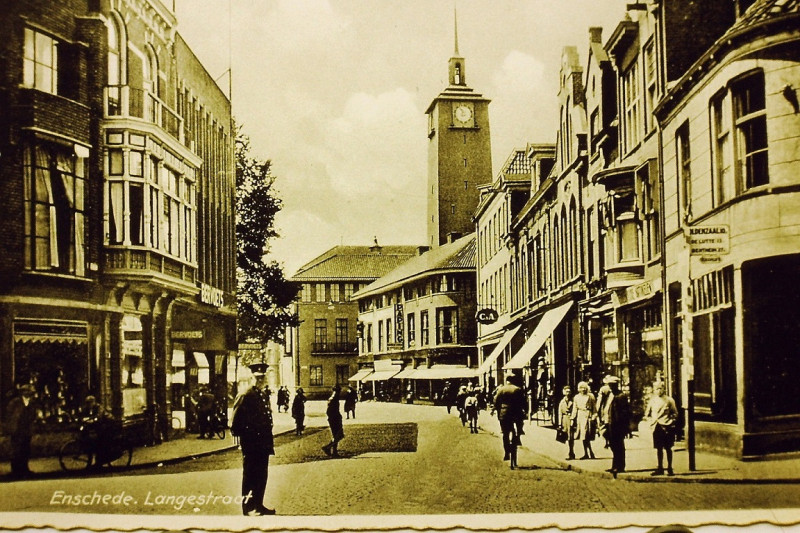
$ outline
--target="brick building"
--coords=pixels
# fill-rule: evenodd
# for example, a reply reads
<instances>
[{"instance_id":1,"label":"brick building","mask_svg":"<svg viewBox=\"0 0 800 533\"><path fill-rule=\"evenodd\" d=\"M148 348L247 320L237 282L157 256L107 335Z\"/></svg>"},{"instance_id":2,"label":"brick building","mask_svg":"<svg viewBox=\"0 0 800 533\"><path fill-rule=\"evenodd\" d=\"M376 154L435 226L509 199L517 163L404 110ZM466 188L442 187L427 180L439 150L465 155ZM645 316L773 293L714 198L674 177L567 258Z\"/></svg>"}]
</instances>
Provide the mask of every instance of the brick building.
<instances>
[{"instance_id":1,"label":"brick building","mask_svg":"<svg viewBox=\"0 0 800 533\"><path fill-rule=\"evenodd\" d=\"M230 103L177 33L177 21L172 8L157 0L66 1L54 2L32 0L5 5L0 13L0 28L5 38L0 51L0 158L0 216L4 230L0 236L0 390L5 400L22 382L35 385L45 422L56 426L75 417L85 396L92 393L117 417L138 418L148 409L160 420L157 435L165 435L175 400L182 401L184 389L174 395L172 383L191 387L208 368L209 381L225 394L224 358L235 345L235 305L233 200L235 183Z\"/></svg>"}]
</instances>

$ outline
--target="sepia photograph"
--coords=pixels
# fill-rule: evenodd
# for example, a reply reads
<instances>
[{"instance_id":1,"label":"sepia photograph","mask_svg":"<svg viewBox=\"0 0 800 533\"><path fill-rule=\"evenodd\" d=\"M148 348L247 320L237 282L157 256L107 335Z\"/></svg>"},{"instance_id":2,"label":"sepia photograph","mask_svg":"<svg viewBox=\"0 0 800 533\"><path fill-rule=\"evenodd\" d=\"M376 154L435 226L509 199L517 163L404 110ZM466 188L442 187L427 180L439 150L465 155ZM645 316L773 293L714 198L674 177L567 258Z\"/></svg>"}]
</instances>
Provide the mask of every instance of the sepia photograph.
<instances>
[{"instance_id":1,"label":"sepia photograph","mask_svg":"<svg viewBox=\"0 0 800 533\"><path fill-rule=\"evenodd\" d=\"M721 533L736 528L767 533L800 531L800 302L800 0L0 0L0 530L77 531L567 531L618 530L625 533Z\"/></svg>"}]
</instances>

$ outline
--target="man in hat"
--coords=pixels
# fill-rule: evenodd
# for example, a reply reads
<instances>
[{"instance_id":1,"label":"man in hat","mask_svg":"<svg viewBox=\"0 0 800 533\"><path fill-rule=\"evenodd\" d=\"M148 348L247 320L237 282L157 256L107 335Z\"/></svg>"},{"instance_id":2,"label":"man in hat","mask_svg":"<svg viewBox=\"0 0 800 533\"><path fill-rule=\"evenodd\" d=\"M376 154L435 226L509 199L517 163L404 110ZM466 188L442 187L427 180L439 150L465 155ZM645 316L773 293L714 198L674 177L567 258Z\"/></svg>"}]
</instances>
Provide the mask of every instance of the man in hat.
<instances>
[{"instance_id":1,"label":"man in hat","mask_svg":"<svg viewBox=\"0 0 800 533\"><path fill-rule=\"evenodd\" d=\"M273 420L266 376L267 364L254 364L250 366L256 383L237 399L231 425L232 435L239 437L240 445L243 454L242 503L243 514L249 516L274 515L276 510L265 507L263 501L268 476L269 456L274 455Z\"/></svg>"},{"instance_id":2,"label":"man in hat","mask_svg":"<svg viewBox=\"0 0 800 533\"><path fill-rule=\"evenodd\" d=\"M525 394L520 386L521 378L509 373L506 377L506 383L498 388L494 397L494 407L496 411L502 432L504 451L504 460L510 460L512 448L516 445L518 437L518 425L522 425L525 415Z\"/></svg>"},{"instance_id":3,"label":"man in hat","mask_svg":"<svg viewBox=\"0 0 800 533\"><path fill-rule=\"evenodd\" d=\"M624 472L626 465L624 440L630 431L629 427L631 415L629 401L627 395L620 390L620 379L615 376L607 375L602 382L609 387L610 391L603 407L602 417L606 422L606 437L613 455L611 468L609 470L615 477L620 472Z\"/></svg>"},{"instance_id":4,"label":"man in hat","mask_svg":"<svg viewBox=\"0 0 800 533\"><path fill-rule=\"evenodd\" d=\"M12 478L24 478L31 474L28 463L30 458L31 452L32 427L36 417L36 409L33 403L35 388L29 384L24 384L19 387L19 395L12 399L7 406L8 420L8 432L12 449L11 456L11 464Z\"/></svg>"}]
</instances>

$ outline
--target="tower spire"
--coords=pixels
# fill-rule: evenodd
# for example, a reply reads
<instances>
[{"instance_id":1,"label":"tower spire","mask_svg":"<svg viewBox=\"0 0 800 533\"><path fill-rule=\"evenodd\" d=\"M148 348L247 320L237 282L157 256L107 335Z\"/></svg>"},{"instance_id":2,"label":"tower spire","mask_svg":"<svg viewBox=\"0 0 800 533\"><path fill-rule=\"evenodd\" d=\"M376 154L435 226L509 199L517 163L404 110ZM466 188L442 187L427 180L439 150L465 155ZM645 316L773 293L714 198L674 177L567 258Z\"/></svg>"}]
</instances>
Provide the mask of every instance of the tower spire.
<instances>
[{"instance_id":1,"label":"tower spire","mask_svg":"<svg viewBox=\"0 0 800 533\"><path fill-rule=\"evenodd\" d=\"M455 57L459 57L458 37L457 14L457 8L454 3L454 27L455 51L454 53Z\"/></svg>"}]
</instances>

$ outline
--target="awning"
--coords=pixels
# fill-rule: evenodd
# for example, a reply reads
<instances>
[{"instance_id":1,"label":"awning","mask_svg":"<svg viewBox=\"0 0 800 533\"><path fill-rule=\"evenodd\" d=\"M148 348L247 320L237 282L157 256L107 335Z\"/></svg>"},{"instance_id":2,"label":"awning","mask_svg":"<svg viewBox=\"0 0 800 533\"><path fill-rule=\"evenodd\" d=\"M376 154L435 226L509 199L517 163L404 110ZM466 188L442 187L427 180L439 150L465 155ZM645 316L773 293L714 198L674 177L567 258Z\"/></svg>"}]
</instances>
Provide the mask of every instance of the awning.
<instances>
[{"instance_id":1,"label":"awning","mask_svg":"<svg viewBox=\"0 0 800 533\"><path fill-rule=\"evenodd\" d=\"M172 367L176 367L180 368L185 367L185 351L178 349L173 349L172 356Z\"/></svg>"},{"instance_id":2,"label":"awning","mask_svg":"<svg viewBox=\"0 0 800 533\"><path fill-rule=\"evenodd\" d=\"M574 303L571 301L549 310L545 313L532 334L522 347L504 367L504 369L520 369L528 365L533 356L537 353L547 339L561 322Z\"/></svg>"},{"instance_id":3,"label":"awning","mask_svg":"<svg viewBox=\"0 0 800 533\"><path fill-rule=\"evenodd\" d=\"M445 379L470 378L476 376L476 369L457 365L434 365L429 368L417 368L411 379L432 379L430 380Z\"/></svg>"},{"instance_id":4,"label":"awning","mask_svg":"<svg viewBox=\"0 0 800 533\"><path fill-rule=\"evenodd\" d=\"M401 372L395 375L392 379L409 379L415 374L417 370L410 366L404 368Z\"/></svg>"},{"instance_id":5,"label":"awning","mask_svg":"<svg viewBox=\"0 0 800 533\"><path fill-rule=\"evenodd\" d=\"M348 379L348 381L352 381L359 382L363 380L363 379L374 371L370 368L363 368L359 370L355 374Z\"/></svg>"},{"instance_id":6,"label":"awning","mask_svg":"<svg viewBox=\"0 0 800 533\"><path fill-rule=\"evenodd\" d=\"M394 368L389 370L378 370L366 377L363 381L384 381L390 379L401 371L401 368L398 366Z\"/></svg>"},{"instance_id":7,"label":"awning","mask_svg":"<svg viewBox=\"0 0 800 533\"><path fill-rule=\"evenodd\" d=\"M490 371L491 367L499 356L501 355L508 344L519 330L521 326L518 326L510 330L506 331L498 343L490 354L483 362L477 370L477 375L482 375Z\"/></svg>"},{"instance_id":8,"label":"awning","mask_svg":"<svg viewBox=\"0 0 800 533\"><path fill-rule=\"evenodd\" d=\"M205 354L202 352L192 352L194 360L199 368L209 368L209 364Z\"/></svg>"}]
</instances>

